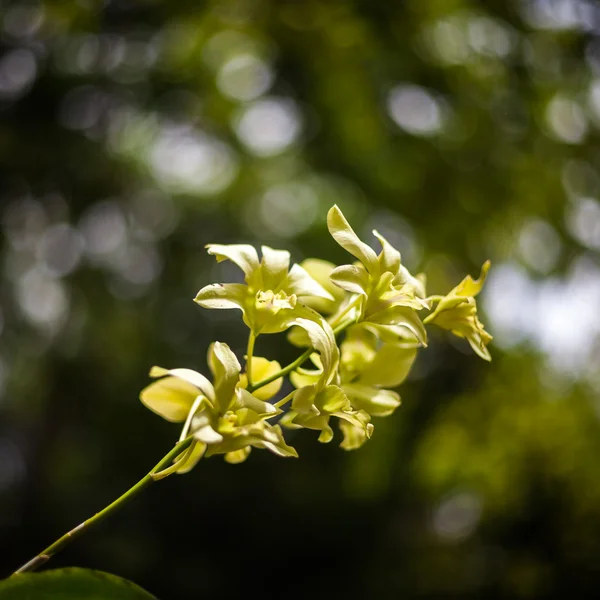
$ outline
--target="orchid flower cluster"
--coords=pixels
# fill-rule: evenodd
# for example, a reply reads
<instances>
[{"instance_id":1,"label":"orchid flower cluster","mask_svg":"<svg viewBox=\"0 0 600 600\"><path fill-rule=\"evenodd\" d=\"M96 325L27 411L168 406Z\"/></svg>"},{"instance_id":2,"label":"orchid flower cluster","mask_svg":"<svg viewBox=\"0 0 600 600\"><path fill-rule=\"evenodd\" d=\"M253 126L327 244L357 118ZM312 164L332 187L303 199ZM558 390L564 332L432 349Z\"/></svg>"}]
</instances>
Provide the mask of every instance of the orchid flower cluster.
<instances>
[{"instance_id":1,"label":"orchid flower cluster","mask_svg":"<svg viewBox=\"0 0 600 600\"><path fill-rule=\"evenodd\" d=\"M342 436L341 447L349 451L361 447L373 434L372 418L390 416L402 401L395 389L406 379L419 349L427 346L426 325L434 324L466 339L480 358L491 360L486 346L492 339L478 319L475 297L481 290L490 264L485 262L477 281L468 276L445 296L426 296L424 275L412 276L401 262L400 254L379 232L373 232L381 245L380 254L360 240L337 206L331 208L326 219L332 238L356 260L341 267L315 258L290 266L290 252L261 246L261 258L250 244L207 245L208 252L219 261L230 260L243 271L245 283L210 284L200 290L194 301L206 309L239 309L249 332L244 370L227 343L213 342L208 351L208 364L213 380L188 368L165 369L154 366L149 375L157 379L141 392L140 398L147 407L170 422L183 423L180 440L193 439L163 474L189 472L201 458L222 453L229 464L245 461L252 448L265 448L281 457L297 457L297 451L286 442L282 428L318 430L318 441L328 443L335 435L331 424L338 423ZM283 369L277 361L253 355L258 336L287 332L289 342L305 350L298 359ZM285 376L289 376L292 391L278 400Z\"/></svg>"}]
</instances>

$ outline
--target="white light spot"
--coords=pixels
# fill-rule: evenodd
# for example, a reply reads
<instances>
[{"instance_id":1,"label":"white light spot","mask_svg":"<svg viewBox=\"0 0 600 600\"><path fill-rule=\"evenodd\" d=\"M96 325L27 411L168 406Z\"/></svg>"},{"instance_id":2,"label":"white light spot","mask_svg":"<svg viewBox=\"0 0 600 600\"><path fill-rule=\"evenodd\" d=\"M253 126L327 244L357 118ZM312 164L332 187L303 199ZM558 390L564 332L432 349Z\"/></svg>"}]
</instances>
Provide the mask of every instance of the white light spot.
<instances>
[{"instance_id":1,"label":"white light spot","mask_svg":"<svg viewBox=\"0 0 600 600\"><path fill-rule=\"evenodd\" d=\"M301 132L301 116L295 103L288 99L271 97L256 102L247 108L243 110L235 125L236 133L244 145L256 155L264 157L276 155L287 149L295 143Z\"/></svg>"},{"instance_id":2,"label":"white light spot","mask_svg":"<svg viewBox=\"0 0 600 600\"><path fill-rule=\"evenodd\" d=\"M125 244L127 240L127 226L122 210L116 202L106 201L94 205L88 209L81 219L79 226L85 240L85 248L88 255L94 260L103 260L118 252Z\"/></svg>"},{"instance_id":3,"label":"white light spot","mask_svg":"<svg viewBox=\"0 0 600 600\"><path fill-rule=\"evenodd\" d=\"M4 31L9 35L15 38L30 38L38 31L44 20L43 6L36 6L18 5L7 10L3 25Z\"/></svg>"},{"instance_id":4,"label":"white light spot","mask_svg":"<svg viewBox=\"0 0 600 600\"><path fill-rule=\"evenodd\" d=\"M437 60L443 64L450 65L456 65L468 62L472 54L468 44L463 25L462 20L456 17L440 20L426 32L425 37L431 51Z\"/></svg>"},{"instance_id":5,"label":"white light spot","mask_svg":"<svg viewBox=\"0 0 600 600\"><path fill-rule=\"evenodd\" d=\"M162 268L162 262L155 248L150 246L130 246L120 262L118 272L122 277L132 284L142 286L147 285L154 281L159 274Z\"/></svg>"},{"instance_id":6,"label":"white light spot","mask_svg":"<svg viewBox=\"0 0 600 600\"><path fill-rule=\"evenodd\" d=\"M106 97L100 90L91 86L82 86L69 91L63 100L60 107L59 114L59 120L63 126L69 129L76 130L87 130L98 124L108 104Z\"/></svg>"},{"instance_id":7,"label":"white light spot","mask_svg":"<svg viewBox=\"0 0 600 600\"><path fill-rule=\"evenodd\" d=\"M27 197L26 198L15 200L8 207L3 218L3 227L6 235L14 249L19 250L24 250L34 247L46 228L47 222L47 217L43 207L39 202Z\"/></svg>"},{"instance_id":8,"label":"white light spot","mask_svg":"<svg viewBox=\"0 0 600 600\"><path fill-rule=\"evenodd\" d=\"M17 302L24 316L33 324L50 330L54 330L61 325L67 315L69 307L69 299L65 287L57 280L52 279L37 269L29 269L17 282L16 290Z\"/></svg>"},{"instance_id":9,"label":"white light spot","mask_svg":"<svg viewBox=\"0 0 600 600\"><path fill-rule=\"evenodd\" d=\"M564 142L571 144L578 144L582 142L586 136L588 131L588 123L585 115L581 107L574 101L562 96L555 96L548 105L546 112L546 120L551 131L555 137Z\"/></svg>"},{"instance_id":10,"label":"white light spot","mask_svg":"<svg viewBox=\"0 0 600 600\"><path fill-rule=\"evenodd\" d=\"M534 310L537 291L535 286L524 269L512 264L497 265L491 270L482 295L483 305L490 320L490 329L494 336L494 343L502 347L509 348L530 337L534 328L534 324L530 317Z\"/></svg>"},{"instance_id":11,"label":"white light spot","mask_svg":"<svg viewBox=\"0 0 600 600\"><path fill-rule=\"evenodd\" d=\"M496 20L486 17L477 17L469 20L468 29L468 37L471 47L478 53L487 56L502 58L506 57L512 50L513 42L512 37L506 27Z\"/></svg>"},{"instance_id":12,"label":"white light spot","mask_svg":"<svg viewBox=\"0 0 600 600\"><path fill-rule=\"evenodd\" d=\"M458 541L464 539L473 533L480 519L481 513L481 503L478 497L471 493L462 492L453 494L442 501L437 508L433 516L433 527L435 531L439 536L452 541Z\"/></svg>"},{"instance_id":13,"label":"white light spot","mask_svg":"<svg viewBox=\"0 0 600 600\"><path fill-rule=\"evenodd\" d=\"M145 190L131 197L131 215L135 230L136 237L145 241L154 241L165 238L174 230L180 220L180 215L171 197L157 190Z\"/></svg>"},{"instance_id":14,"label":"white light spot","mask_svg":"<svg viewBox=\"0 0 600 600\"><path fill-rule=\"evenodd\" d=\"M83 239L79 232L67 224L62 223L53 226L46 230L38 245L36 254L38 259L43 265L46 272L53 277L62 277L72 272L78 265L80 261L84 245Z\"/></svg>"},{"instance_id":15,"label":"white light spot","mask_svg":"<svg viewBox=\"0 0 600 600\"><path fill-rule=\"evenodd\" d=\"M164 127L151 151L149 161L156 179L169 191L193 193L207 195L219 193L229 186L237 174L237 165L231 150L227 145L212 137L185 128L175 127Z\"/></svg>"},{"instance_id":16,"label":"white light spot","mask_svg":"<svg viewBox=\"0 0 600 600\"><path fill-rule=\"evenodd\" d=\"M422 136L429 136L438 133L443 125L443 117L441 105L430 92L421 87L410 84L396 86L388 95L387 108L392 118L396 124L410 134Z\"/></svg>"},{"instance_id":17,"label":"white light spot","mask_svg":"<svg viewBox=\"0 0 600 600\"><path fill-rule=\"evenodd\" d=\"M35 79L37 72L37 63L34 55L30 50L22 49L16 49L5 55L0 61L0 99L15 99L25 93L31 86Z\"/></svg>"},{"instance_id":18,"label":"white light spot","mask_svg":"<svg viewBox=\"0 0 600 600\"><path fill-rule=\"evenodd\" d=\"M579 198L574 204L567 215L567 225L569 230L576 239L583 244L591 249L600 250L600 203L596 200L592 198Z\"/></svg>"},{"instance_id":19,"label":"white light spot","mask_svg":"<svg viewBox=\"0 0 600 600\"><path fill-rule=\"evenodd\" d=\"M595 80L591 83L588 95L588 102L591 114L599 125L600 123L600 80Z\"/></svg>"},{"instance_id":20,"label":"white light spot","mask_svg":"<svg viewBox=\"0 0 600 600\"><path fill-rule=\"evenodd\" d=\"M523 270L510 264L501 265L492 270L483 295L484 306L491 322L490 329L495 337L495 343L507 347L527 339L537 348L546 354L550 366L555 372L575 378L587 369L588 362L597 343L600 332L600 314L597 308L600 304L600 269L591 261L578 258L569 274L562 278L550 278L538 283L531 280Z\"/></svg>"},{"instance_id":21,"label":"white light spot","mask_svg":"<svg viewBox=\"0 0 600 600\"><path fill-rule=\"evenodd\" d=\"M300 183L292 183L271 187L261 199L259 211L261 224L272 234L281 237L294 237L307 230L314 222L318 213L318 198L310 186Z\"/></svg>"},{"instance_id":22,"label":"white light spot","mask_svg":"<svg viewBox=\"0 0 600 600\"><path fill-rule=\"evenodd\" d=\"M252 54L243 54L232 58L223 65L217 76L217 85L222 93L233 100L244 101L254 100L266 92L272 84L274 74L268 64Z\"/></svg>"},{"instance_id":23,"label":"white light spot","mask_svg":"<svg viewBox=\"0 0 600 600\"><path fill-rule=\"evenodd\" d=\"M563 186L570 200L575 199L579 197L592 196L596 195L600 190L600 178L597 173L590 164L584 161L571 159L567 162L562 171L562 180Z\"/></svg>"},{"instance_id":24,"label":"white light spot","mask_svg":"<svg viewBox=\"0 0 600 600\"><path fill-rule=\"evenodd\" d=\"M519 234L518 244L520 253L524 261L533 269L543 274L550 272L556 266L561 250L560 238L554 229L545 221L534 219L524 225Z\"/></svg>"}]
</instances>

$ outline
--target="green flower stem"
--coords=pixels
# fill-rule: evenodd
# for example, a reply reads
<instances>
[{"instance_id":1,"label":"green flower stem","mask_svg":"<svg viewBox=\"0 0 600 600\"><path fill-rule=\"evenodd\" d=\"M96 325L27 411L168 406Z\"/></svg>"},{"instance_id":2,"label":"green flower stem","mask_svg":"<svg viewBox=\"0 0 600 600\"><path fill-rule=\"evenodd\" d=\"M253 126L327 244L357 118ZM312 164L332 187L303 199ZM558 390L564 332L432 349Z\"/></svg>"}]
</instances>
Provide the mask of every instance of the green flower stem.
<instances>
[{"instance_id":1,"label":"green flower stem","mask_svg":"<svg viewBox=\"0 0 600 600\"><path fill-rule=\"evenodd\" d=\"M122 495L102 510L65 534L16 571L13 576L34 570L46 563L52 556L56 554L76 538L82 535L95 525L114 513L154 481L154 475L159 472L190 446L195 437L191 436L174 446L148 474Z\"/></svg>"},{"instance_id":2,"label":"green flower stem","mask_svg":"<svg viewBox=\"0 0 600 600\"><path fill-rule=\"evenodd\" d=\"M246 389L251 393L260 388L265 386L274 381L288 374L301 366L310 356L315 351L311 346L301 355L295 360L279 371L260 381L252 385L249 384ZM355 319L351 319L337 326L333 331L336 336L349 326L355 322Z\"/></svg>"},{"instance_id":3,"label":"green flower stem","mask_svg":"<svg viewBox=\"0 0 600 600\"><path fill-rule=\"evenodd\" d=\"M253 386L252 385L252 361L254 350L255 341L257 336L255 335L253 331L250 331L248 339L247 349L246 366L246 375L249 387Z\"/></svg>"}]
</instances>

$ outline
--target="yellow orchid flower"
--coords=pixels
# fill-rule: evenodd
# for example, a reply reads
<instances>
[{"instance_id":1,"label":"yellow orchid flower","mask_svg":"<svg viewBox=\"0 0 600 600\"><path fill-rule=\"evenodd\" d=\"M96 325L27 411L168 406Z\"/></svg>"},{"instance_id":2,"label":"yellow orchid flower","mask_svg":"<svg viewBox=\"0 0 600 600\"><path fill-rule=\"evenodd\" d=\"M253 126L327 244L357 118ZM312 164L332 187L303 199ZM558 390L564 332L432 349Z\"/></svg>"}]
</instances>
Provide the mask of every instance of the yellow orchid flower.
<instances>
[{"instance_id":1,"label":"yellow orchid flower","mask_svg":"<svg viewBox=\"0 0 600 600\"><path fill-rule=\"evenodd\" d=\"M370 329L385 339L397 341L401 339L413 339L423 346L427 344L426 332L417 311L429 306L425 298L424 279L412 276L401 263L400 253L381 235L376 231L372 231L383 247L379 255L369 246L360 240L338 207L334 205L328 213L327 222L330 233L336 242L360 261L351 265L343 265L336 268L330 273L331 281L339 287L355 295L358 321L370 324Z\"/></svg>"},{"instance_id":2,"label":"yellow orchid flower","mask_svg":"<svg viewBox=\"0 0 600 600\"><path fill-rule=\"evenodd\" d=\"M307 317L310 310L303 304L315 298L333 301L333 296L318 283L299 264L293 264L290 270L290 253L283 250L275 250L267 246L261 246L262 256L260 260L254 247L243 244L223 245L207 244L208 253L215 256L218 262L229 259L243 270L246 284L227 283L207 285L198 292L194 301L206 308L226 309L233 308L241 309L244 321L254 334L281 332L288 328L290 320L299 316Z\"/></svg>"},{"instance_id":3,"label":"yellow orchid flower","mask_svg":"<svg viewBox=\"0 0 600 600\"><path fill-rule=\"evenodd\" d=\"M214 384L201 374L189 369L176 369L170 370L154 367L150 373L151 377L161 378L144 388L139 397L146 406L167 420L184 423L180 440L192 434L195 440L184 456L179 458L178 473L187 472L205 455L224 454L227 461L233 463L242 462L248 455L252 447L265 448L280 456L297 456L295 449L286 445L280 426L268 424L267 420L281 413L280 409L250 393L239 385L241 367L236 357L226 344L217 342L209 348L208 363L213 376ZM281 383L277 382L269 391L276 394ZM263 389L263 399L267 395Z\"/></svg>"},{"instance_id":4,"label":"yellow orchid flower","mask_svg":"<svg viewBox=\"0 0 600 600\"><path fill-rule=\"evenodd\" d=\"M435 310L424 320L424 324L433 323L450 331L459 337L465 338L478 355L485 360L490 361L491 356L486 346L493 338L484 328L478 317L475 296L481 291L491 264L489 260L482 265L480 277L475 280L469 275L444 297L440 298Z\"/></svg>"}]
</instances>

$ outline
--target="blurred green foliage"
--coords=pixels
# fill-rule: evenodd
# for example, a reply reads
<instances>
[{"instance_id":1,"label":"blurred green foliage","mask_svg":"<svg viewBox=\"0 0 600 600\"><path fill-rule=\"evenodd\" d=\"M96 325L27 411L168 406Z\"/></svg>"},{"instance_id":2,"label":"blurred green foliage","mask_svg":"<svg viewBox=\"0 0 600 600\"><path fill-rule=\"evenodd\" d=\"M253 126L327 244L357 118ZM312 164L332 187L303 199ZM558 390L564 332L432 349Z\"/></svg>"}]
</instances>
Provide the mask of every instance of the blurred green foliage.
<instances>
[{"instance_id":1,"label":"blurred green foliage","mask_svg":"<svg viewBox=\"0 0 600 600\"><path fill-rule=\"evenodd\" d=\"M172 429L146 411L137 398L151 364L205 369L206 348L216 338L243 355L246 335L237 315L203 311L191 299L204 284L236 278L226 264L216 266L203 247L207 242L267 244L291 250L295 260L314 255L340 263L346 258L325 231L325 211L337 202L365 240L374 226L400 250L409 269L428 271L430 293L448 290L490 257L493 263L482 318L494 336L492 365L472 359L468 349L440 332L401 390L403 405L392 418L376 423L373 439L355 454L316 444L308 432L288 439L300 451L299 461L285 461L257 452L241 467L209 459L190 475L169 479L55 559L55 564L94 567L132 579L161 598L236 598L252 580L255 590L291 598L460 596L542 598L589 595L599 586L600 490L597 478L600 304L600 145L600 8L590 0L407 0L403 2L234 0L206 1L116 0L0 1L0 253L0 547L5 574L129 487L173 445ZM284 362L296 357L282 336L264 336L257 352Z\"/></svg>"}]
</instances>

